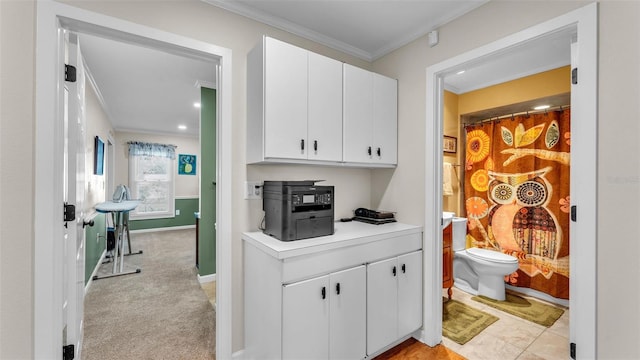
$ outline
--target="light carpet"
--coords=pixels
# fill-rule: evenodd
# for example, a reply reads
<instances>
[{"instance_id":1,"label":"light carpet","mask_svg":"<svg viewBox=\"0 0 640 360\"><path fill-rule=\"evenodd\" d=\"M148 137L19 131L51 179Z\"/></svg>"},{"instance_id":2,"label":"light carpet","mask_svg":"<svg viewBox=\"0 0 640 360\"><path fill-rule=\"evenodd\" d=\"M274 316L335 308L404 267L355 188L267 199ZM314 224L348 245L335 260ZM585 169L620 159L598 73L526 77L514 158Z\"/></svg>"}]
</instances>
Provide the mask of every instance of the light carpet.
<instances>
[{"instance_id":1,"label":"light carpet","mask_svg":"<svg viewBox=\"0 0 640 360\"><path fill-rule=\"evenodd\" d=\"M459 344L463 345L499 319L495 316L469 306L456 300L451 299L449 300L444 300L443 307L443 316L442 331L443 335Z\"/></svg>"},{"instance_id":2,"label":"light carpet","mask_svg":"<svg viewBox=\"0 0 640 360\"><path fill-rule=\"evenodd\" d=\"M215 311L198 283L195 265L195 229L132 234L133 251L144 250L142 255L125 256L125 268L141 267L142 273L94 280L85 298L83 359L215 359ZM98 275L111 273L111 263L101 265Z\"/></svg>"},{"instance_id":3,"label":"light carpet","mask_svg":"<svg viewBox=\"0 0 640 360\"><path fill-rule=\"evenodd\" d=\"M563 309L537 301L523 297L507 292L505 301L499 301L482 296L476 296L471 298L474 300L521 318L544 326L549 327L555 323L564 313Z\"/></svg>"}]
</instances>

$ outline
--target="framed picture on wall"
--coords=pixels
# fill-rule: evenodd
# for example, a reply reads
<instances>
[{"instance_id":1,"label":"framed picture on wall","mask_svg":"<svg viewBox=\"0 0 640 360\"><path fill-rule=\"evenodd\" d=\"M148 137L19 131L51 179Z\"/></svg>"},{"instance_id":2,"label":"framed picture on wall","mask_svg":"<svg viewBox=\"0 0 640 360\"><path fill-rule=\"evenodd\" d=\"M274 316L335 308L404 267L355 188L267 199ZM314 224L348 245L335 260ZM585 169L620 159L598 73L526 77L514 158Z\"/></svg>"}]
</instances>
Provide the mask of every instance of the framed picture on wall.
<instances>
[{"instance_id":1,"label":"framed picture on wall","mask_svg":"<svg viewBox=\"0 0 640 360\"><path fill-rule=\"evenodd\" d=\"M179 154L178 175L196 175L196 155L183 154Z\"/></svg>"},{"instance_id":2,"label":"framed picture on wall","mask_svg":"<svg viewBox=\"0 0 640 360\"><path fill-rule=\"evenodd\" d=\"M448 136L444 135L443 142L443 151L446 153L456 153L457 149L457 139L456 137Z\"/></svg>"},{"instance_id":3,"label":"framed picture on wall","mask_svg":"<svg viewBox=\"0 0 640 360\"><path fill-rule=\"evenodd\" d=\"M104 171L104 144L103 140L101 140L99 136L95 136L94 162L94 175L103 175Z\"/></svg>"}]
</instances>

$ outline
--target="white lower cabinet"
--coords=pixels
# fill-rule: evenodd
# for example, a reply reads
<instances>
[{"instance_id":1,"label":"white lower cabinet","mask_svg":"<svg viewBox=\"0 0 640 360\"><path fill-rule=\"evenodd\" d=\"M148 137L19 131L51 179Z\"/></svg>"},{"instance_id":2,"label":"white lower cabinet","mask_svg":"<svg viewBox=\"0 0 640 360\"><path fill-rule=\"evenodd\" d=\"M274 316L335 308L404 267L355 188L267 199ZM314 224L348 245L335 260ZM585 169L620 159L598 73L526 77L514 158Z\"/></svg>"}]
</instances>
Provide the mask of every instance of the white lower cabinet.
<instances>
[{"instance_id":1,"label":"white lower cabinet","mask_svg":"<svg viewBox=\"0 0 640 360\"><path fill-rule=\"evenodd\" d=\"M366 313L365 309L366 299L366 276L365 265L323 276L283 286L283 338L282 359L363 359L366 354Z\"/></svg>"},{"instance_id":2,"label":"white lower cabinet","mask_svg":"<svg viewBox=\"0 0 640 360\"><path fill-rule=\"evenodd\" d=\"M422 250L372 263L367 266L367 353L372 354L397 340L420 328L422 324Z\"/></svg>"},{"instance_id":3,"label":"white lower cabinet","mask_svg":"<svg viewBox=\"0 0 640 360\"><path fill-rule=\"evenodd\" d=\"M244 277L244 359L368 359L422 326L422 227L397 223L380 226L352 222L348 223L335 223L335 235L297 241L283 242L259 232L243 233ZM390 273L395 265L396 277Z\"/></svg>"}]
</instances>

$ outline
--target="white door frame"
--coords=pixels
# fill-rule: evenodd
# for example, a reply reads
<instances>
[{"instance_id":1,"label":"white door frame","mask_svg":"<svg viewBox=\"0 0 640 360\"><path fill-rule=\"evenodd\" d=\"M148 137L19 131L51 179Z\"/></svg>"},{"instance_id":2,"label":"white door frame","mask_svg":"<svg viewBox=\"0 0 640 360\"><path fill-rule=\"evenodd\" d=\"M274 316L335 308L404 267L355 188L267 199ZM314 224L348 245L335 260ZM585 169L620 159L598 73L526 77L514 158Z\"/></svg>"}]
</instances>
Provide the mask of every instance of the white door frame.
<instances>
[{"instance_id":1,"label":"white door frame","mask_svg":"<svg viewBox=\"0 0 640 360\"><path fill-rule=\"evenodd\" d=\"M36 103L35 134L36 138L35 159L34 270L34 358L60 359L62 342L61 285L61 247L57 245L62 237L62 176L56 176L62 172L62 110L58 80L63 70L56 60L61 48L58 33L62 27L73 31L114 36L114 34L126 35L131 39L144 40L150 45L168 50L180 49L184 52L219 60L221 67L221 76L218 80L219 97L218 116L218 133L217 214L217 288L216 345L217 358L227 359L232 357L231 280L231 224L232 164L231 159L232 119L231 115L232 73L232 53L229 49L122 20L51 1L37 1L36 73Z\"/></svg>"},{"instance_id":2,"label":"white door frame","mask_svg":"<svg viewBox=\"0 0 640 360\"><path fill-rule=\"evenodd\" d=\"M597 24L598 10L596 2L586 6L429 67L426 72L426 166L425 187L424 274L425 283L424 296L423 342L431 346L439 344L442 338L442 281L442 233L440 226L442 207L442 165L443 103L444 77L477 62L513 48L528 41L562 29L574 27L578 36L577 62L579 70L579 85L572 85L572 117L577 125L572 127L572 151L571 204L578 206L577 222L570 222L571 239L579 239L579 246L572 246L570 261L571 272L570 291L570 342L578 344L578 358L596 358L596 245L597 215L596 211L597 191L597 55L598 31ZM579 181L573 174L581 174Z\"/></svg>"}]
</instances>

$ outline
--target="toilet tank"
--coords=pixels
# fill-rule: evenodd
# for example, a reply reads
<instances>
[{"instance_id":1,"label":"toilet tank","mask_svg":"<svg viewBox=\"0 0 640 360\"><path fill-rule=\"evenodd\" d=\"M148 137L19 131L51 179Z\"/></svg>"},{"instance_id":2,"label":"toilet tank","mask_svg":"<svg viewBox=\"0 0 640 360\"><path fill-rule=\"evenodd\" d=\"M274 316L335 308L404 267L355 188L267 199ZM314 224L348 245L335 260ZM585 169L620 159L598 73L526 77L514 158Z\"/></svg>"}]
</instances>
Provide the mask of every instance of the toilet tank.
<instances>
[{"instance_id":1,"label":"toilet tank","mask_svg":"<svg viewBox=\"0 0 640 360\"><path fill-rule=\"evenodd\" d=\"M467 218L457 217L452 218L452 243L453 251L458 251L467 249L466 248L467 221Z\"/></svg>"}]
</instances>

